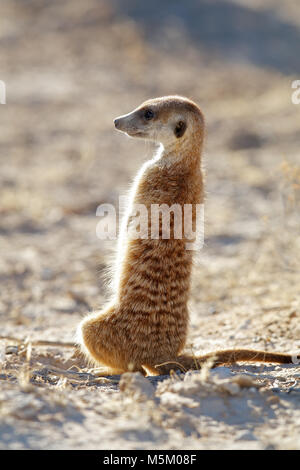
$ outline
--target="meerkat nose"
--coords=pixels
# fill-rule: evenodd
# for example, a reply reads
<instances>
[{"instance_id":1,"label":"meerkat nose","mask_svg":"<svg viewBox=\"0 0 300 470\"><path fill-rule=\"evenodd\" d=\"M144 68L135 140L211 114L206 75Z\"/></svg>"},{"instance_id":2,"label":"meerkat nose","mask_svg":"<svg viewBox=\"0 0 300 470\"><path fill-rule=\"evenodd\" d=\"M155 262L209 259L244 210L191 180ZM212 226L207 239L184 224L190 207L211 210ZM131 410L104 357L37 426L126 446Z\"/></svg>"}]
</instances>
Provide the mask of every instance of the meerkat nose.
<instances>
[{"instance_id":1,"label":"meerkat nose","mask_svg":"<svg viewBox=\"0 0 300 470\"><path fill-rule=\"evenodd\" d=\"M113 121L116 128L118 129L119 128L120 120L121 119L115 118L117 119L113 119L115 120Z\"/></svg>"}]
</instances>

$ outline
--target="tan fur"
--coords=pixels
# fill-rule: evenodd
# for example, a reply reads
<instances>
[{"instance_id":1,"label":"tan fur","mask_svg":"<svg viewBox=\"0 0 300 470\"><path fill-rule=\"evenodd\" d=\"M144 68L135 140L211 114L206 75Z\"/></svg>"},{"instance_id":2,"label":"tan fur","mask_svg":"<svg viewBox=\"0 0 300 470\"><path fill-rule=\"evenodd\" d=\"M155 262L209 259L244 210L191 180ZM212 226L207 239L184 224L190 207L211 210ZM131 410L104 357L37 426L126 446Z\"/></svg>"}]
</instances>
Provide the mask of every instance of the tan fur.
<instances>
[{"instance_id":1,"label":"tan fur","mask_svg":"<svg viewBox=\"0 0 300 470\"><path fill-rule=\"evenodd\" d=\"M183 370L196 369L209 359L213 366L243 361L291 363L293 358L289 355L270 353L263 351L239 350L220 351L199 357L195 357L181 354L186 342L189 315L187 305L190 288L193 252L186 249L186 239L174 239L174 221L171 216L171 238L166 240L161 238L161 225L159 239L130 239L125 237L125 228L131 219L132 203L144 204L150 210L151 204L199 204L203 202L203 179L201 169L201 156L204 134L204 118L198 106L186 98L171 96L147 101L131 113L115 120L116 127L129 135L153 140L164 145L161 153L142 167L132 187L129 207L126 214L119 249L115 282L115 294L109 305L102 311L91 314L82 321L79 328L79 336L82 347L88 357L96 362L119 371L147 371L152 374L169 373L171 369L179 367ZM173 133L178 122L183 122L188 126L182 137L177 138ZM149 122L145 120L144 113L149 108L154 114Z\"/></svg>"}]
</instances>

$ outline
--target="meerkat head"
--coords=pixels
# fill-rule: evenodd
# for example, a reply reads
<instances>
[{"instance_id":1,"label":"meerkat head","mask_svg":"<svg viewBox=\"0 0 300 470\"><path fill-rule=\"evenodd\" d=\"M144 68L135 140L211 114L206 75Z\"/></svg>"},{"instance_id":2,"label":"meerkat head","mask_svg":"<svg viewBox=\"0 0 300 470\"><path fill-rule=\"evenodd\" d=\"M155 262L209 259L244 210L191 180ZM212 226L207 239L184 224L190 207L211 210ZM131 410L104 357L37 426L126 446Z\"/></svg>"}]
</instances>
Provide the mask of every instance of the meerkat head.
<instances>
[{"instance_id":1,"label":"meerkat head","mask_svg":"<svg viewBox=\"0 0 300 470\"><path fill-rule=\"evenodd\" d=\"M114 122L116 129L127 134L132 137L141 138L163 144L165 147L185 140L190 137L202 141L204 130L204 119L201 111L197 105L187 98L176 96L168 96L157 98L146 101L130 113L121 116L115 119Z\"/></svg>"}]
</instances>

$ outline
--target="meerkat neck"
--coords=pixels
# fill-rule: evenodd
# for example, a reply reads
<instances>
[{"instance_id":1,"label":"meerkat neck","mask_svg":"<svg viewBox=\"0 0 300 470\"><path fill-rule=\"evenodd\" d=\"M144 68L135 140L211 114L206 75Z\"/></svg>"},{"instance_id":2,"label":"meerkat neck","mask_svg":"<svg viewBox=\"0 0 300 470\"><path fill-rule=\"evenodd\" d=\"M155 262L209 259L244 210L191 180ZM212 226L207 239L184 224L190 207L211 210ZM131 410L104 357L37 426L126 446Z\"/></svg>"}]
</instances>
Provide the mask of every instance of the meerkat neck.
<instances>
[{"instance_id":1,"label":"meerkat neck","mask_svg":"<svg viewBox=\"0 0 300 470\"><path fill-rule=\"evenodd\" d=\"M179 166L177 165L187 166L191 167L200 164L201 158L202 146L202 142L199 140L191 143L190 139L183 138L178 142L172 142L169 144L161 144L154 158L158 165L164 167L170 167L174 165Z\"/></svg>"}]
</instances>

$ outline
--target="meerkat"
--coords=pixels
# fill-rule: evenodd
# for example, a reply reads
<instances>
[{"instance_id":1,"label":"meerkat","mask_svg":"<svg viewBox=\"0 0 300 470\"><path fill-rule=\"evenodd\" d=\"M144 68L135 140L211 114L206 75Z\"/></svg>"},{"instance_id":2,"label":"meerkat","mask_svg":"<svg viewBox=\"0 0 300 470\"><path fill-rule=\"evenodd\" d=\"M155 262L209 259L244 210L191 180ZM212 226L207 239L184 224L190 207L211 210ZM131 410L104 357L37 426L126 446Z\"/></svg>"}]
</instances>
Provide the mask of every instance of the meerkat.
<instances>
[{"instance_id":1,"label":"meerkat","mask_svg":"<svg viewBox=\"0 0 300 470\"><path fill-rule=\"evenodd\" d=\"M166 239L162 237L161 222L159 226L159 236L155 238L131 238L125 233L132 217L134 204L142 204L150 211L152 205L196 205L204 203L204 189L201 159L205 129L204 117L197 104L186 98L178 96L168 96L149 100L131 112L114 119L115 128L131 137L148 140L160 144L160 148L151 161L146 162L138 173L131 189L130 200L123 222L119 244L113 298L102 311L93 313L84 318L78 329L79 339L82 349L89 359L111 369L116 373L136 371L151 375L168 374L173 369L189 370L199 368L209 360L211 367L241 362L295 363L292 355L244 349L217 351L201 356L188 355L182 352L186 342L189 315L187 303L190 291L193 256L194 251L186 249L187 239L174 237L174 217L170 218L170 236ZM152 229L150 217L147 228ZM194 224L195 214L194 210L192 218Z\"/></svg>"}]
</instances>

